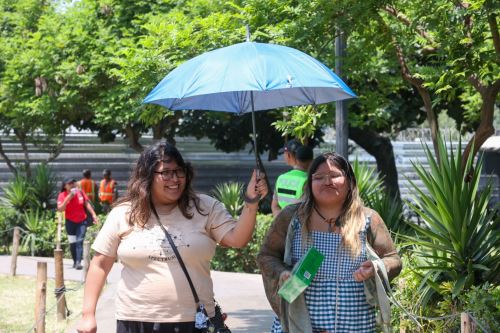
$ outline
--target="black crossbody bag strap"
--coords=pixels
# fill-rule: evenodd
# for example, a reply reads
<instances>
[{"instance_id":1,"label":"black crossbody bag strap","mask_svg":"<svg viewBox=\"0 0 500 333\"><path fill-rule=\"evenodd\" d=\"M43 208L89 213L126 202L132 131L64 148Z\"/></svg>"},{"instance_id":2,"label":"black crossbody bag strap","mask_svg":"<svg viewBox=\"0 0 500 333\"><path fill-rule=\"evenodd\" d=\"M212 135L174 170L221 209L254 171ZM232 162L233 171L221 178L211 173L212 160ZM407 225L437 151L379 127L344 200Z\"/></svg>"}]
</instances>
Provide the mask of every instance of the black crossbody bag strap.
<instances>
[{"instance_id":1,"label":"black crossbody bag strap","mask_svg":"<svg viewBox=\"0 0 500 333\"><path fill-rule=\"evenodd\" d=\"M152 206L152 209L158 223L165 234L170 245L175 254L182 269L187 279L193 295L193 297L197 306L199 305L199 298L195 289L194 285L192 281L185 265L171 236L161 222L154 206Z\"/></svg>"}]
</instances>

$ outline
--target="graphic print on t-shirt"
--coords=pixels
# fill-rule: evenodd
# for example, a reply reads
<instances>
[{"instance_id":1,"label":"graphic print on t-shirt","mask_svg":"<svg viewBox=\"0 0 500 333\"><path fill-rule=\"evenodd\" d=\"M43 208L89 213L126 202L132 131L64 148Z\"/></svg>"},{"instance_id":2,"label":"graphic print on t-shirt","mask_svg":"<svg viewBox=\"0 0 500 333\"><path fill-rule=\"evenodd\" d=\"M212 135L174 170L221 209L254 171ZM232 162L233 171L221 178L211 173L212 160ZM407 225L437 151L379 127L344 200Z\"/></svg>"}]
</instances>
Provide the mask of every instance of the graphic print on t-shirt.
<instances>
[{"instance_id":1,"label":"graphic print on t-shirt","mask_svg":"<svg viewBox=\"0 0 500 333\"><path fill-rule=\"evenodd\" d=\"M162 229L156 227L151 230L151 240L150 244L152 244L151 250L152 250L148 258L149 260L166 262L167 261L177 260L174 252L171 246ZM179 251L181 247L189 246L184 240L183 235L181 231L174 228L170 227L168 231L174 243Z\"/></svg>"},{"instance_id":2,"label":"graphic print on t-shirt","mask_svg":"<svg viewBox=\"0 0 500 333\"><path fill-rule=\"evenodd\" d=\"M160 228L161 236L157 241L159 242L158 250L159 249L157 256L151 254L149 257L150 260L161 261L166 261L177 260L174 251L171 246L164 232ZM189 247L189 245L185 242L181 232L175 228L170 227L168 232L178 250L182 247L185 246Z\"/></svg>"}]
</instances>

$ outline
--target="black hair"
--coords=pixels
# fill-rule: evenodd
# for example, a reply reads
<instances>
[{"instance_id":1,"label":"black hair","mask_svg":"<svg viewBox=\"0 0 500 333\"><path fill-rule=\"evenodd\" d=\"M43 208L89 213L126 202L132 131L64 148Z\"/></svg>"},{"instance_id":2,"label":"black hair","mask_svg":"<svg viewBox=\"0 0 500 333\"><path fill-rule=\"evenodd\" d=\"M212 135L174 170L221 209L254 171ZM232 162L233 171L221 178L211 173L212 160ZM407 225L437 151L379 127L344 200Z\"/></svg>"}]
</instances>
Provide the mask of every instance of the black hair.
<instances>
[{"instance_id":1,"label":"black hair","mask_svg":"<svg viewBox=\"0 0 500 333\"><path fill-rule=\"evenodd\" d=\"M192 181L194 177L194 172L190 163L184 161L183 157L175 146L169 143L159 142L149 147L142 152L137 162L127 187L127 191L124 197L120 198L116 204L117 205L124 202L128 202L131 204L129 224L134 225L144 226L149 219L154 208L152 203L151 190L154 176L154 172L158 163L175 161L179 167L185 170L186 178L185 188L177 203L184 217L190 220L193 216L191 209L191 203L193 203L197 211L203 215L200 205L200 200L192 188Z\"/></svg>"}]
</instances>

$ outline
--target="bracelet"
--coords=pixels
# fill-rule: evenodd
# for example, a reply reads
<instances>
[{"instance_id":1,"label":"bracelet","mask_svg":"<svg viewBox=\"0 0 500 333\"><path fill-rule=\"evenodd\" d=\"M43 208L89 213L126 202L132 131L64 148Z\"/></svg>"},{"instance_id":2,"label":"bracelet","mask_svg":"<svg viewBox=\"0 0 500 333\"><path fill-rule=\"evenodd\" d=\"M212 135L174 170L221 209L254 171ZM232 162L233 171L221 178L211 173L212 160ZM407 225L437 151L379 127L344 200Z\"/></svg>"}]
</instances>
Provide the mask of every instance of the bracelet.
<instances>
[{"instance_id":1,"label":"bracelet","mask_svg":"<svg viewBox=\"0 0 500 333\"><path fill-rule=\"evenodd\" d=\"M241 196L241 197L245 203L251 204L259 202L260 198L260 195L257 195L253 198L248 197L245 190L244 192L242 189Z\"/></svg>"}]
</instances>

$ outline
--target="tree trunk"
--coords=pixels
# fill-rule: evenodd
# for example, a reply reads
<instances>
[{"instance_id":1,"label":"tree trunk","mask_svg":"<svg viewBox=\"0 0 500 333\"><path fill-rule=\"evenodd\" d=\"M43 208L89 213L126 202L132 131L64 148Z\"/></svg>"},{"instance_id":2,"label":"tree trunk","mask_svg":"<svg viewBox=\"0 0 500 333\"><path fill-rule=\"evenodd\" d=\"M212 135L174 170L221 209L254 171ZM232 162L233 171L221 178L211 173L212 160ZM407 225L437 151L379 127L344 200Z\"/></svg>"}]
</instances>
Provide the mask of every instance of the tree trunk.
<instances>
[{"instance_id":1,"label":"tree trunk","mask_svg":"<svg viewBox=\"0 0 500 333\"><path fill-rule=\"evenodd\" d=\"M15 128L14 132L16 136L20 142L24 157L24 170L28 179L31 179L32 174L31 171L29 152L27 144L27 138L26 133L22 132Z\"/></svg>"},{"instance_id":2,"label":"tree trunk","mask_svg":"<svg viewBox=\"0 0 500 333\"><path fill-rule=\"evenodd\" d=\"M152 126L153 134L153 140L158 141L164 138L166 138L168 142L174 145L176 144L175 137L175 130L178 124L178 120L181 118L182 114L181 112L175 112L173 116L164 118L158 123Z\"/></svg>"},{"instance_id":3,"label":"tree trunk","mask_svg":"<svg viewBox=\"0 0 500 333\"><path fill-rule=\"evenodd\" d=\"M130 125L126 125L128 126L125 129L126 137L128 141L129 147L130 147L139 153L141 153L144 149L144 147L139 143L140 133Z\"/></svg>"},{"instance_id":4,"label":"tree trunk","mask_svg":"<svg viewBox=\"0 0 500 333\"><path fill-rule=\"evenodd\" d=\"M469 155L475 156L479 149L486 140L489 137L494 134L494 130L493 123L495 107L495 102L500 89L500 80L497 80L489 85L486 85L481 82L479 75L473 74L468 77L468 80L474 88L481 95L482 103L480 113L480 122L473 136L466 147L462 157L462 168L464 168ZM493 46L498 58L500 55L500 35L498 31L497 19L497 15L492 13L487 18L492 37ZM466 26L466 31L469 33L473 26L470 24Z\"/></svg>"},{"instance_id":5,"label":"tree trunk","mask_svg":"<svg viewBox=\"0 0 500 333\"><path fill-rule=\"evenodd\" d=\"M474 87L478 90L481 95L482 99L480 122L476 130L474 135L468 143L464 151L462 158L462 168L465 167L469 154L475 156L482 145L489 137L495 133L493 123L496 98L500 89L500 80L497 81L492 85L485 87L473 78L469 78ZM473 150L471 150L473 146Z\"/></svg>"},{"instance_id":6,"label":"tree trunk","mask_svg":"<svg viewBox=\"0 0 500 333\"><path fill-rule=\"evenodd\" d=\"M0 138L0 156L2 156L10 171L14 174L18 173L17 172L17 170L14 165L10 159L7 155L3 148L3 146Z\"/></svg>"},{"instance_id":7,"label":"tree trunk","mask_svg":"<svg viewBox=\"0 0 500 333\"><path fill-rule=\"evenodd\" d=\"M383 178L384 185L391 195L401 201L398 180L398 174L396 166L393 148L391 141L387 138L382 136L376 132L372 130L355 128L350 126L349 129L349 137L370 154L376 158L377 168Z\"/></svg>"},{"instance_id":8,"label":"tree trunk","mask_svg":"<svg viewBox=\"0 0 500 333\"><path fill-rule=\"evenodd\" d=\"M431 137L435 154L437 161L441 160L440 159L438 145L439 126L437 117L435 112L432 106L432 100L429 91L423 86L423 82L415 83L411 82L415 80L407 80L417 88L417 90L423 101L431 133Z\"/></svg>"},{"instance_id":9,"label":"tree trunk","mask_svg":"<svg viewBox=\"0 0 500 333\"><path fill-rule=\"evenodd\" d=\"M166 123L166 119L164 119L157 123L152 125L153 139L154 142L160 141L163 137L163 136L165 129Z\"/></svg>"}]
</instances>

